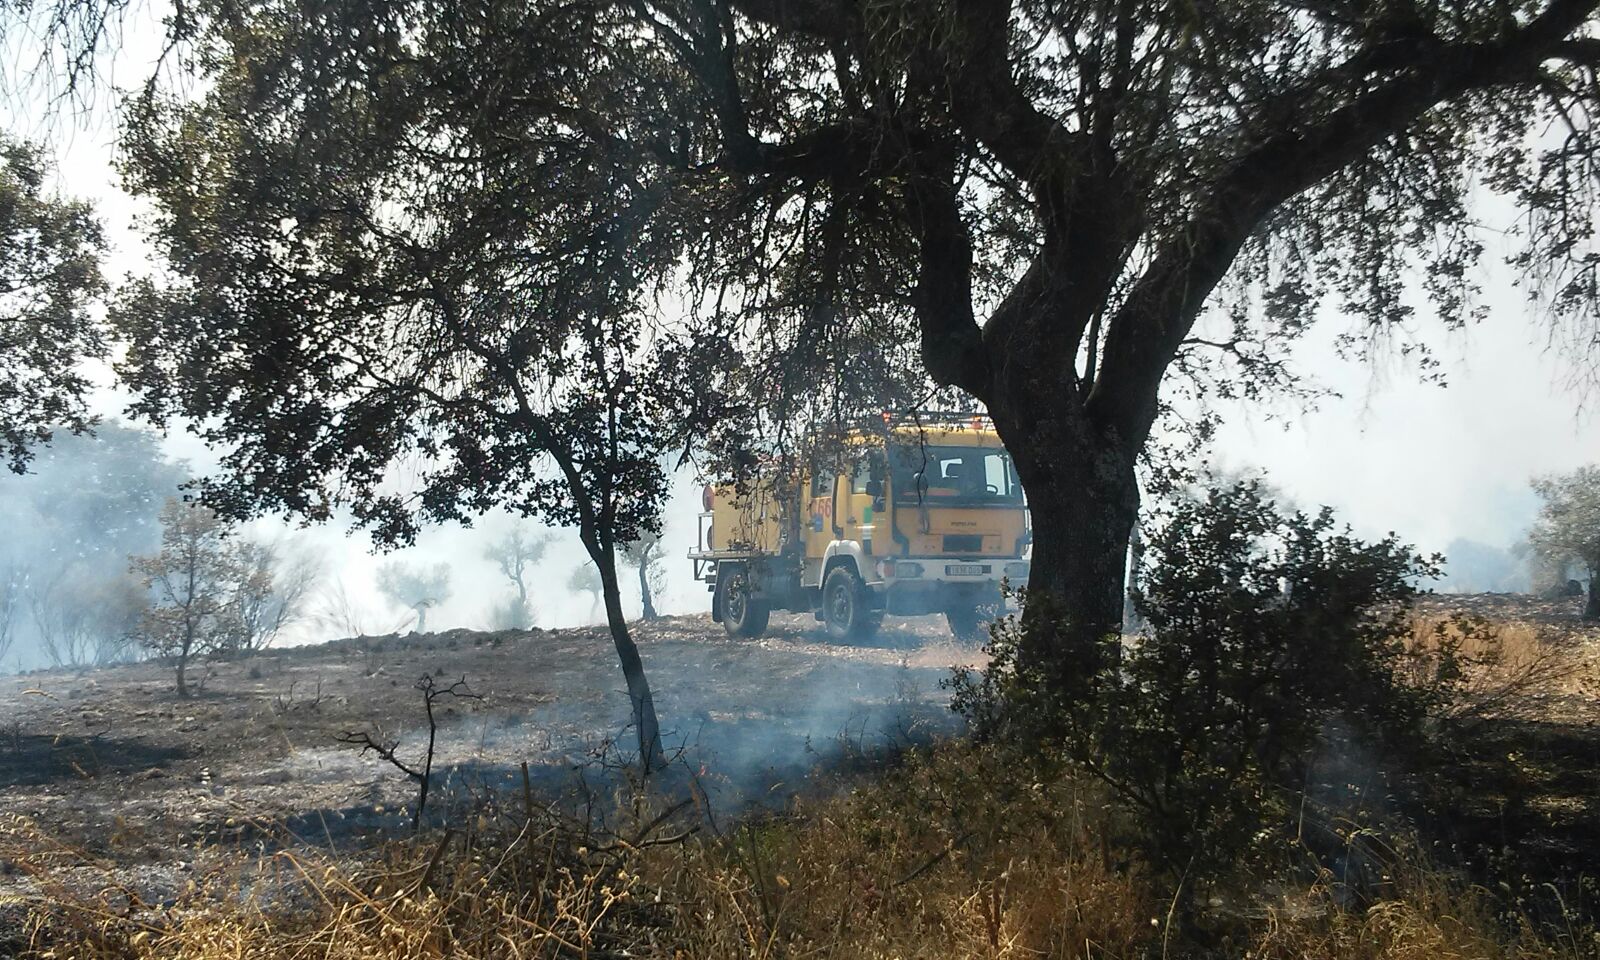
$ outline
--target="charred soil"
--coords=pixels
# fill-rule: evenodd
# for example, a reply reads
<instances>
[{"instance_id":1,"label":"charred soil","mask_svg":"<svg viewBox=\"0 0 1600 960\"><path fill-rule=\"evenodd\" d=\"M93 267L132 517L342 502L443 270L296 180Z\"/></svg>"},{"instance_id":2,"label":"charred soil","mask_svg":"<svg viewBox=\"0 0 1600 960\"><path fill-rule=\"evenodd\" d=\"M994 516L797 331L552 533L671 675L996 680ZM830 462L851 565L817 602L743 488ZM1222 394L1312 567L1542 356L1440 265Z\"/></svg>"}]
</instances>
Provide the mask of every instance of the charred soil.
<instances>
[{"instance_id":1,"label":"charred soil","mask_svg":"<svg viewBox=\"0 0 1600 960\"><path fill-rule=\"evenodd\" d=\"M204 665L194 672L198 694L179 699L170 667L153 661L81 673L55 671L0 678L0 806L156 895L181 883L195 850L310 845L323 850L355 850L408 831L417 787L390 764L337 740L357 730L398 744L398 755L415 761L426 747L427 729L415 683L421 675L465 681L483 700L441 700L430 822L446 822L499 791L522 791L524 762L537 796L595 787L626 756L628 703L603 627L487 633L455 629L439 634L353 638ZM954 725L938 689L951 664L976 654L951 642L940 621L907 619L887 626L871 647L830 644L807 620L777 621L767 639L734 642L704 616L642 622L634 628L655 687L670 751L699 776L703 793L726 813L804 790L810 769L853 751L907 743ZM26 893L27 879L0 861L0 895Z\"/></svg>"}]
</instances>

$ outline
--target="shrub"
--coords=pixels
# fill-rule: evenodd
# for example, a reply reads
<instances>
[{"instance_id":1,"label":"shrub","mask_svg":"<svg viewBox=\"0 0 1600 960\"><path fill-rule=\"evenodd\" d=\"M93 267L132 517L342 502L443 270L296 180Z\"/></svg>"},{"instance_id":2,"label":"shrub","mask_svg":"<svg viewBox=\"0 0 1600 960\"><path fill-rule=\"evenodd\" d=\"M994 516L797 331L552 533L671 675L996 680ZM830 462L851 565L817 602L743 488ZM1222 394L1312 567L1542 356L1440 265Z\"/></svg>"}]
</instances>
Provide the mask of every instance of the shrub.
<instances>
[{"instance_id":1,"label":"shrub","mask_svg":"<svg viewBox=\"0 0 1600 960\"><path fill-rule=\"evenodd\" d=\"M1059 756L1107 784L1137 817L1143 846L1154 864L1174 874L1202 880L1241 862L1288 814L1312 758L1326 745L1329 731L1383 744L1418 743L1425 719L1456 689L1464 672L1459 647L1435 644L1423 649L1410 640L1408 603L1417 593L1417 581L1437 575L1437 559L1420 556L1391 536L1375 543L1362 542L1337 525L1330 511L1285 515L1251 482L1177 504L1149 542L1137 608L1148 627L1138 638L1107 637L1081 657L1084 667L1067 687L1040 682L1045 672L1074 665L1037 664L1027 655L1032 631L1051 630L1065 618L1046 596L1026 598L1026 616L997 623L990 646L992 661L982 673L960 672L954 682L957 704L982 736L1042 745L1041 758Z\"/></svg>"}]
</instances>

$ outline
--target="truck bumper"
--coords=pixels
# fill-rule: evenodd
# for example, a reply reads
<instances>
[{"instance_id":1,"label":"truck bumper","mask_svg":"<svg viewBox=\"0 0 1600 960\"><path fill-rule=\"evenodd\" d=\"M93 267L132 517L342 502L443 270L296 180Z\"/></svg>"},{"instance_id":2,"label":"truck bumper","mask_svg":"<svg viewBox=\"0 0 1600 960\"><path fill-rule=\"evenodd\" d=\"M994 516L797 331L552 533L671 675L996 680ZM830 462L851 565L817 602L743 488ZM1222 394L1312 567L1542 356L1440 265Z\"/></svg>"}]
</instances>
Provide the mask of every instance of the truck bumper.
<instances>
[{"instance_id":1,"label":"truck bumper","mask_svg":"<svg viewBox=\"0 0 1600 960\"><path fill-rule=\"evenodd\" d=\"M1003 581L1015 588L1027 583L1028 561L1014 558L969 560L941 557L937 558L895 558L894 566L903 574L907 565L914 565L916 576L897 575L885 564L874 572L879 578L867 584L889 613L900 615L920 615L943 612L950 609L1001 603Z\"/></svg>"}]
</instances>

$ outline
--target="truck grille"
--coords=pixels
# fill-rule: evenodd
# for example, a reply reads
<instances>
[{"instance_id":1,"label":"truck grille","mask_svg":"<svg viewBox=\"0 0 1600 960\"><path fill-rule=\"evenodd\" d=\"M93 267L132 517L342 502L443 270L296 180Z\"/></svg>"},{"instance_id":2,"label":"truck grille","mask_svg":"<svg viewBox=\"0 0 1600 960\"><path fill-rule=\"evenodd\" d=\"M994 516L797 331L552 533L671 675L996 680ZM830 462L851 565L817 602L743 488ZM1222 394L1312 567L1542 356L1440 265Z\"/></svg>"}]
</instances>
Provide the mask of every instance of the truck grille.
<instances>
[{"instance_id":1,"label":"truck grille","mask_svg":"<svg viewBox=\"0 0 1600 960\"><path fill-rule=\"evenodd\" d=\"M982 535L943 535L943 551L947 553L977 553L982 551Z\"/></svg>"}]
</instances>

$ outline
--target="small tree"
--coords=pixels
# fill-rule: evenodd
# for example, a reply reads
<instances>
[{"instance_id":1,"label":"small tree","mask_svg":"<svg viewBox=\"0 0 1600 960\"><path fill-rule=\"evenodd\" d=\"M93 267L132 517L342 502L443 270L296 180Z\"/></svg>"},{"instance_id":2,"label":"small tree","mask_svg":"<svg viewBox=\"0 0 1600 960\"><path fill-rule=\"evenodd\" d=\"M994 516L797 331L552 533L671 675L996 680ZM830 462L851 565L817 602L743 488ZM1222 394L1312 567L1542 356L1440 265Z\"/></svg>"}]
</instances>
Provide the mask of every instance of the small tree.
<instances>
[{"instance_id":1,"label":"small tree","mask_svg":"<svg viewBox=\"0 0 1600 960\"><path fill-rule=\"evenodd\" d=\"M245 653L257 652L270 646L287 627L302 617L312 587L318 576L318 565L308 557L287 555L281 547L271 544L242 542L234 548L238 578L234 594L235 615L239 626L238 650Z\"/></svg>"},{"instance_id":2,"label":"small tree","mask_svg":"<svg viewBox=\"0 0 1600 960\"><path fill-rule=\"evenodd\" d=\"M133 558L132 567L153 595L136 628L137 639L156 655L175 658L178 696L190 696L185 673L191 658L226 651L239 643L241 633L235 600L240 568L238 558L225 541L226 527L211 509L201 504L187 504L172 498L161 511L162 539L160 551L151 556Z\"/></svg>"},{"instance_id":3,"label":"small tree","mask_svg":"<svg viewBox=\"0 0 1600 960\"><path fill-rule=\"evenodd\" d=\"M423 674L413 687L422 694L425 714L428 725L428 737L426 749L419 768L400 759L396 753L401 741L363 732L345 732L336 737L340 742L360 747L362 754L371 752L417 782L419 793L412 819L413 832L420 829L430 790L432 766L435 758L438 724L434 708L436 703L445 696L468 700L483 700L482 696L471 691L464 677L447 687L436 686L433 676Z\"/></svg>"},{"instance_id":4,"label":"small tree","mask_svg":"<svg viewBox=\"0 0 1600 960\"><path fill-rule=\"evenodd\" d=\"M639 539L623 545L620 556L624 564L634 569L638 576L643 618L647 620L655 619L659 616L652 597L663 589L665 574L660 533L643 531Z\"/></svg>"},{"instance_id":5,"label":"small tree","mask_svg":"<svg viewBox=\"0 0 1600 960\"><path fill-rule=\"evenodd\" d=\"M428 610L444 603L450 595L450 568L442 563L426 567L413 565L400 561L391 561L380 567L377 576L377 585L380 593L397 605L414 610L417 615L414 631L418 633L426 632L426 618Z\"/></svg>"},{"instance_id":6,"label":"small tree","mask_svg":"<svg viewBox=\"0 0 1600 960\"><path fill-rule=\"evenodd\" d=\"M507 606L496 613L494 626L498 629L527 629L533 625L533 610L529 599L528 578L532 568L545 556L551 537L546 533L533 531L523 524L518 524L489 546L484 557L494 562L516 591L516 596Z\"/></svg>"},{"instance_id":7,"label":"small tree","mask_svg":"<svg viewBox=\"0 0 1600 960\"><path fill-rule=\"evenodd\" d=\"M598 572L591 564L585 563L574 568L568 580L568 589L575 592L587 592L591 594L592 602L589 617L593 619L603 596L603 584Z\"/></svg>"},{"instance_id":8,"label":"small tree","mask_svg":"<svg viewBox=\"0 0 1600 960\"><path fill-rule=\"evenodd\" d=\"M1529 535L1529 543L1538 559L1560 568L1573 563L1582 564L1588 575L1587 599L1583 615L1585 619L1600 619L1600 545L1600 465L1588 465L1569 474L1548 476L1535 479L1532 486L1544 502L1534 526Z\"/></svg>"}]
</instances>

